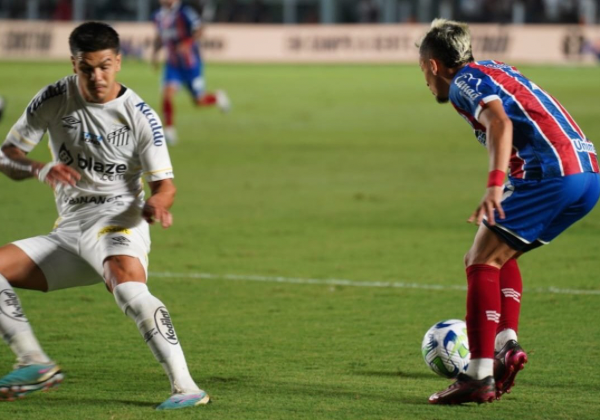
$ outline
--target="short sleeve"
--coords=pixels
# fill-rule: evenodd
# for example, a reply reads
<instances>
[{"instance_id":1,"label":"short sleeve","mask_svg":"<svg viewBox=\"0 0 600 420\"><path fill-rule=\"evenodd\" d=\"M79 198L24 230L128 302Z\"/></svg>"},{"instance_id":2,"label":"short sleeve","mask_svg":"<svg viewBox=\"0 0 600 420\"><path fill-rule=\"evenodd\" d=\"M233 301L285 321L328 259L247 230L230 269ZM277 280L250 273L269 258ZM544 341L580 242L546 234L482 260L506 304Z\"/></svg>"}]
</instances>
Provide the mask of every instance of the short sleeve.
<instances>
[{"instance_id":1,"label":"short sleeve","mask_svg":"<svg viewBox=\"0 0 600 420\"><path fill-rule=\"evenodd\" d=\"M66 90L66 83L60 82L56 84L47 86L38 92L38 94L33 98L24 112L11 129L4 144L11 144L16 146L25 152L30 152L42 139L49 126L51 119L56 116L58 108L62 102L60 97L64 97Z\"/></svg>"},{"instance_id":2,"label":"short sleeve","mask_svg":"<svg viewBox=\"0 0 600 420\"><path fill-rule=\"evenodd\" d=\"M482 110L485 108L486 104L494 100L500 100L498 93L498 87L484 74L475 74L467 70L456 76L451 85L450 92L450 99L454 105L470 114L477 120Z\"/></svg>"},{"instance_id":3,"label":"short sleeve","mask_svg":"<svg viewBox=\"0 0 600 420\"><path fill-rule=\"evenodd\" d=\"M144 179L149 182L157 181L174 177L172 166L161 121L156 112L145 103L141 103L136 106L140 112L137 117L136 123L139 125L138 150Z\"/></svg>"}]
</instances>

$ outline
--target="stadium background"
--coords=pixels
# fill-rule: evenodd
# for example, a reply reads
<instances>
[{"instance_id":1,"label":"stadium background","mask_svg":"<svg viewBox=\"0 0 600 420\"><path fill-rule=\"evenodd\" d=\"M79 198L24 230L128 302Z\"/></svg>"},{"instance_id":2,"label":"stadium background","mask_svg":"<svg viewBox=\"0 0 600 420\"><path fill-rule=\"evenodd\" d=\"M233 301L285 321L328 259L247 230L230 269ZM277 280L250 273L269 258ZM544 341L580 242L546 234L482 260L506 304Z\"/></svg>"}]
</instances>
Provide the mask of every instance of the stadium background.
<instances>
[{"instance_id":1,"label":"stadium background","mask_svg":"<svg viewBox=\"0 0 600 420\"><path fill-rule=\"evenodd\" d=\"M487 171L485 152L452 109L434 103L415 61L414 41L436 15L473 22L476 58L507 59L563 103L593 142L600 142L597 98L600 94L598 1L240 1L200 2L207 24L204 44L208 87L227 89L235 107L230 114L195 109L183 91L177 98L176 119L182 140L171 151L179 191L171 230L153 229L150 287L169 307L195 379L213 396L215 403L200 410L169 414L172 418L305 419L436 419L457 416L468 419L596 419L598 407L600 345L598 268L600 215L598 208L552 244L522 259L525 288L520 339L531 359L512 392L501 401L481 407L429 407L426 397L448 384L427 369L419 353L423 333L437 320L464 317L465 283L461 257L471 244L474 228L465 221L482 195ZM146 419L168 390L168 382L138 334L101 285L48 294L19 291L24 308L46 350L66 369L67 381L55 392L0 406L0 419ZM158 110L160 75L145 61L151 28L147 20L157 1L0 1L0 93L8 103L0 131L4 136L38 89L71 72L65 36L80 18L108 20L124 34L126 59L119 78ZM51 191L37 182L16 183L1 177L0 243L48 232L56 215ZM9 349L0 350L0 367L8 372L13 362ZM32 155L47 161L48 149L42 145Z\"/></svg>"}]
</instances>

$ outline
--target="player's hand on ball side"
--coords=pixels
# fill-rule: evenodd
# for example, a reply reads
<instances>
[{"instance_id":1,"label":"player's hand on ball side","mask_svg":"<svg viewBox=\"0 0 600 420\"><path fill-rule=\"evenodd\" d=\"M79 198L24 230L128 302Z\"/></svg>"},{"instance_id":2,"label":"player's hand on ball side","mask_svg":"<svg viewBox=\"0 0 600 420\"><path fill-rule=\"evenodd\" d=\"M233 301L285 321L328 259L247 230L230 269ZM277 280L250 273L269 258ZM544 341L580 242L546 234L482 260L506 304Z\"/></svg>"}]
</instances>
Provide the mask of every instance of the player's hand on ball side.
<instances>
[{"instance_id":1,"label":"player's hand on ball side","mask_svg":"<svg viewBox=\"0 0 600 420\"><path fill-rule=\"evenodd\" d=\"M165 208L161 206L155 206L150 203L146 202L142 210L142 215L145 220L150 224L154 224L156 222L160 222L163 228L167 228L171 226L173 222L173 218L171 213Z\"/></svg>"},{"instance_id":2,"label":"player's hand on ball side","mask_svg":"<svg viewBox=\"0 0 600 420\"><path fill-rule=\"evenodd\" d=\"M495 225L495 215L494 211L496 210L500 219L505 219L505 214L501 204L503 190L503 186L493 186L487 188L486 192L475 212L471 215L467 221L471 223L475 222L479 226L484 218L487 218L487 222L491 226Z\"/></svg>"}]
</instances>

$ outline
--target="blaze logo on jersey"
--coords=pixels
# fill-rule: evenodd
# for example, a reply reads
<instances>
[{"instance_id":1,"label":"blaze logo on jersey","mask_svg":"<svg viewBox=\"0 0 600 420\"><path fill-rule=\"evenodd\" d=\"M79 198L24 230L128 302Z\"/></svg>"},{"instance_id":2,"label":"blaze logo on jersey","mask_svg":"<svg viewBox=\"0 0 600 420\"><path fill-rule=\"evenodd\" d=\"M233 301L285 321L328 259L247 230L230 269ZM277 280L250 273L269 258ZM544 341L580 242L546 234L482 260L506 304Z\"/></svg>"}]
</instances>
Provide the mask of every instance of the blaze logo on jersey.
<instances>
[{"instance_id":1,"label":"blaze logo on jersey","mask_svg":"<svg viewBox=\"0 0 600 420\"><path fill-rule=\"evenodd\" d=\"M58 156L60 161L66 165L71 165L74 161L74 160L71 154L64 143L60 147Z\"/></svg>"},{"instance_id":2,"label":"blaze logo on jersey","mask_svg":"<svg viewBox=\"0 0 600 420\"><path fill-rule=\"evenodd\" d=\"M115 146L124 146L128 144L129 137L129 133L131 130L129 126L124 126L112 132L107 135L107 141L111 144Z\"/></svg>"},{"instance_id":3,"label":"blaze logo on jersey","mask_svg":"<svg viewBox=\"0 0 600 420\"><path fill-rule=\"evenodd\" d=\"M87 170L103 174L109 175L122 174L127 171L127 164L106 163L95 161L93 157L87 158L78 153L78 166L80 169Z\"/></svg>"}]
</instances>

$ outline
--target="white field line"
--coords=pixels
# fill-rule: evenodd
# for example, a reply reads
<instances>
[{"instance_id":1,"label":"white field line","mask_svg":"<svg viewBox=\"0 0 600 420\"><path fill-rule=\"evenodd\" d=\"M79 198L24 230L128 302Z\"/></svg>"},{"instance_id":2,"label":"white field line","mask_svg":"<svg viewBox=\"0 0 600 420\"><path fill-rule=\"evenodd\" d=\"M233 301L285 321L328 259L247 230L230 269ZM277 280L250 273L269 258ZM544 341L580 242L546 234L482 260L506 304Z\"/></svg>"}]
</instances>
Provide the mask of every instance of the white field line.
<instances>
[{"instance_id":1,"label":"white field line","mask_svg":"<svg viewBox=\"0 0 600 420\"><path fill-rule=\"evenodd\" d=\"M272 283L304 284L319 285L343 286L356 287L379 288L427 289L425 290L451 290L466 291L466 286L426 284L406 282L361 281L357 281L344 279L318 279L255 275L218 274L206 273L193 273L149 272L150 277L208 279L212 280L216 279L234 281L248 281ZM586 295L596 295L600 296L600 290L590 290L568 289L559 288L550 286L546 288L537 288L529 289L525 288L524 292L530 293L547 294Z\"/></svg>"}]
</instances>

